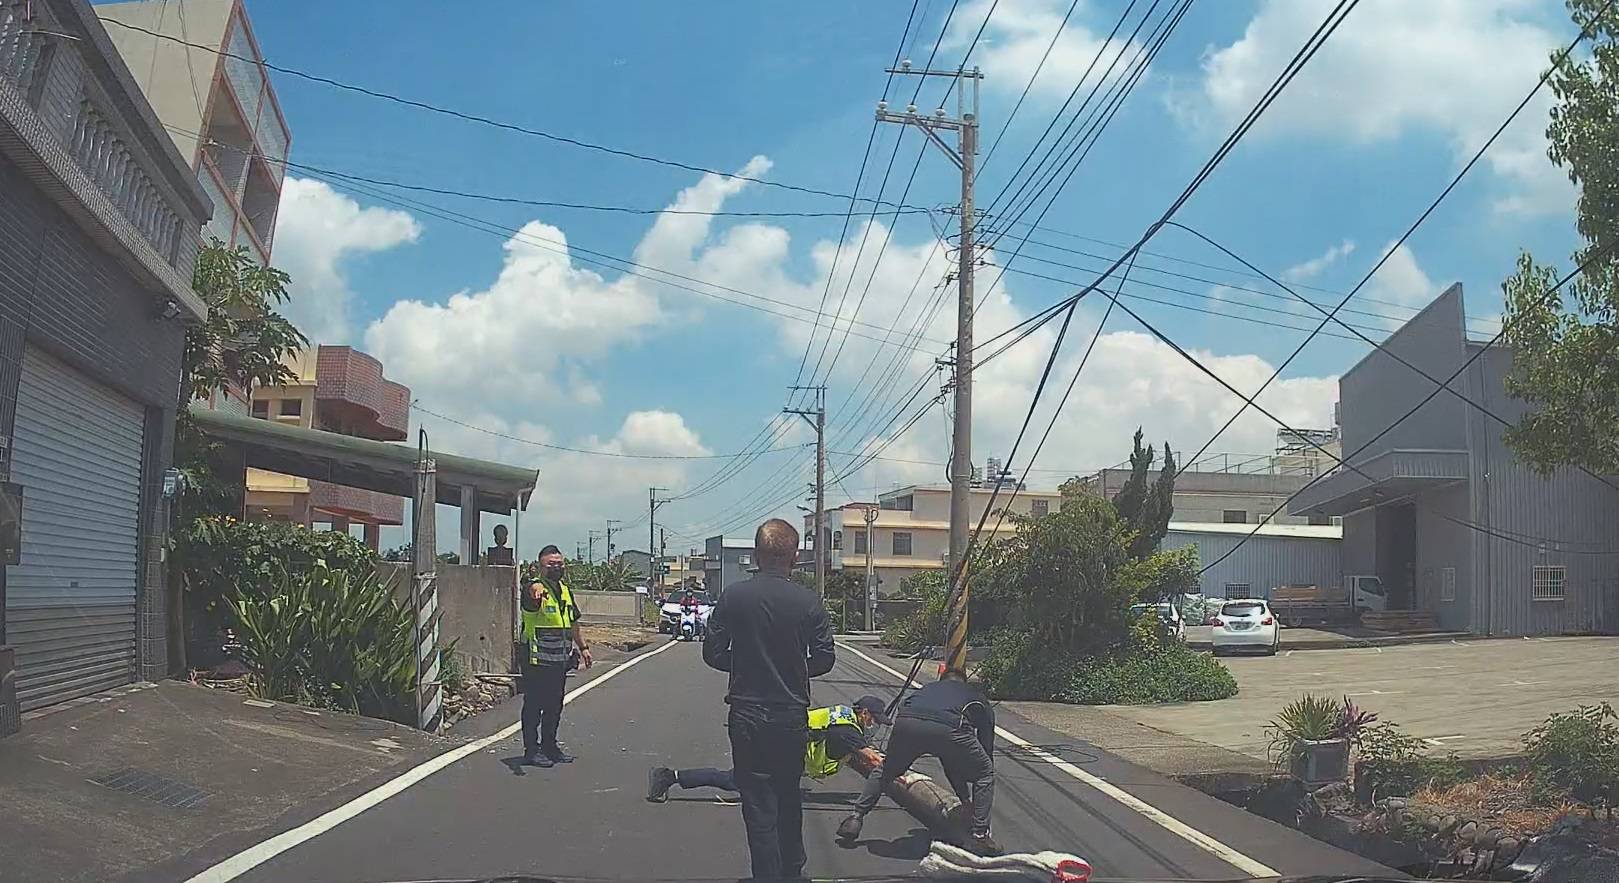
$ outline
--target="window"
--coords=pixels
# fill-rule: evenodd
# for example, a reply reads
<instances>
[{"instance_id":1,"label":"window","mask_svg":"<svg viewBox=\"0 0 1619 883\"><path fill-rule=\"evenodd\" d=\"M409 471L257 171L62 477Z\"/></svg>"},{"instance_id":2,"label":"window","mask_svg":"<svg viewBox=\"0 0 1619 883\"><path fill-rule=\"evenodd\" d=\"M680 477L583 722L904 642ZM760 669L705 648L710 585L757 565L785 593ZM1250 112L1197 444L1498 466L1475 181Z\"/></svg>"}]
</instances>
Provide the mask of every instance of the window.
<instances>
[{"instance_id":1,"label":"window","mask_svg":"<svg viewBox=\"0 0 1619 883\"><path fill-rule=\"evenodd\" d=\"M1229 599L1232 598L1247 598L1251 593L1251 588L1249 583L1226 583L1224 586L1224 597Z\"/></svg>"},{"instance_id":2,"label":"window","mask_svg":"<svg viewBox=\"0 0 1619 883\"><path fill-rule=\"evenodd\" d=\"M1222 523L1235 524L1243 524L1248 523L1247 511L1243 510L1223 510Z\"/></svg>"},{"instance_id":3,"label":"window","mask_svg":"<svg viewBox=\"0 0 1619 883\"><path fill-rule=\"evenodd\" d=\"M1049 500L1043 499L1036 499L1031 501L1030 511L1032 516L1037 517L1043 517L1049 513Z\"/></svg>"},{"instance_id":4,"label":"window","mask_svg":"<svg viewBox=\"0 0 1619 883\"><path fill-rule=\"evenodd\" d=\"M1246 603L1228 603L1222 606L1221 615L1229 617L1242 616L1240 617L1263 615L1267 612L1265 604L1261 602L1248 602Z\"/></svg>"},{"instance_id":5,"label":"window","mask_svg":"<svg viewBox=\"0 0 1619 883\"><path fill-rule=\"evenodd\" d=\"M842 550L842 545L843 535L841 530L837 530L832 532L832 541L831 545L833 550Z\"/></svg>"},{"instance_id":6,"label":"window","mask_svg":"<svg viewBox=\"0 0 1619 883\"><path fill-rule=\"evenodd\" d=\"M1308 516L1308 524L1314 526L1330 526L1332 523L1332 517L1327 515L1312 514Z\"/></svg>"},{"instance_id":7,"label":"window","mask_svg":"<svg viewBox=\"0 0 1619 883\"><path fill-rule=\"evenodd\" d=\"M252 417L263 419L268 419L269 415L269 400L260 399L252 401Z\"/></svg>"},{"instance_id":8,"label":"window","mask_svg":"<svg viewBox=\"0 0 1619 883\"><path fill-rule=\"evenodd\" d=\"M301 416L301 409L302 401L298 398L286 398L279 401L279 414L282 416Z\"/></svg>"},{"instance_id":9,"label":"window","mask_svg":"<svg viewBox=\"0 0 1619 883\"><path fill-rule=\"evenodd\" d=\"M851 531L852 546L854 554L866 554L868 546L867 539L867 533L863 530Z\"/></svg>"},{"instance_id":10,"label":"window","mask_svg":"<svg viewBox=\"0 0 1619 883\"><path fill-rule=\"evenodd\" d=\"M894 532L892 539L892 554L896 556L908 556L912 555L912 534L909 532Z\"/></svg>"},{"instance_id":11,"label":"window","mask_svg":"<svg viewBox=\"0 0 1619 883\"><path fill-rule=\"evenodd\" d=\"M1555 566L1533 566L1531 601L1561 601L1565 599L1566 567L1559 565Z\"/></svg>"},{"instance_id":12,"label":"window","mask_svg":"<svg viewBox=\"0 0 1619 883\"><path fill-rule=\"evenodd\" d=\"M1439 596L1441 601L1454 601L1456 597L1456 567L1446 567L1441 569L1440 590Z\"/></svg>"},{"instance_id":13,"label":"window","mask_svg":"<svg viewBox=\"0 0 1619 883\"><path fill-rule=\"evenodd\" d=\"M749 554L740 554L738 557L738 565L744 567L751 566L752 562L752 556Z\"/></svg>"},{"instance_id":14,"label":"window","mask_svg":"<svg viewBox=\"0 0 1619 883\"><path fill-rule=\"evenodd\" d=\"M878 508L883 509L899 511L912 511L914 503L913 495L909 495L881 500Z\"/></svg>"}]
</instances>

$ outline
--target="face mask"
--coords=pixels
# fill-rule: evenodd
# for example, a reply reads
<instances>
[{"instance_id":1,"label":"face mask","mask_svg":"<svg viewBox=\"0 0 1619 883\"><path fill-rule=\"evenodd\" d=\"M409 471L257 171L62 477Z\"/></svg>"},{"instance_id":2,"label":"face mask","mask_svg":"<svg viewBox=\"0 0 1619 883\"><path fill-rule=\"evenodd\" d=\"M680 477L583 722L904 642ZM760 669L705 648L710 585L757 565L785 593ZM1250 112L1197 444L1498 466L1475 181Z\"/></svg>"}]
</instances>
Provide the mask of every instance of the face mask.
<instances>
[{"instance_id":1,"label":"face mask","mask_svg":"<svg viewBox=\"0 0 1619 883\"><path fill-rule=\"evenodd\" d=\"M558 579L562 577L564 573L564 567L560 565L549 564L542 566L542 572L545 577L549 579Z\"/></svg>"}]
</instances>

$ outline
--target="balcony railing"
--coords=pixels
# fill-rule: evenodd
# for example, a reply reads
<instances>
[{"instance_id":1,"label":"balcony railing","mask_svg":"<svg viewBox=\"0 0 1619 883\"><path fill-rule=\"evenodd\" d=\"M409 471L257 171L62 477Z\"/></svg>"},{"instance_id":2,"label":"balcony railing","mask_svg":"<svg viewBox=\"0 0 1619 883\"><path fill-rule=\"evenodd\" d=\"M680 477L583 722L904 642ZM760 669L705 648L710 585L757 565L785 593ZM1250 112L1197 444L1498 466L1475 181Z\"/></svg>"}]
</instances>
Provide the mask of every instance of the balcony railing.
<instances>
[{"instance_id":1,"label":"balcony railing","mask_svg":"<svg viewBox=\"0 0 1619 883\"><path fill-rule=\"evenodd\" d=\"M192 219L181 215L189 207L162 176L164 157L150 155L106 90L129 91L126 84L99 76L105 70L94 35L77 36L74 27L62 23L57 16L73 17L73 6L41 0L0 0L0 77L10 88L0 87L6 121L87 209L129 248L138 235L166 267L158 276L177 269L180 277L165 278L167 284L184 288L193 249L179 247ZM68 174L44 154L57 154L76 167L106 202L104 206ZM150 258L140 257L138 261L151 268ZM134 120L140 126L150 125L146 120Z\"/></svg>"}]
</instances>

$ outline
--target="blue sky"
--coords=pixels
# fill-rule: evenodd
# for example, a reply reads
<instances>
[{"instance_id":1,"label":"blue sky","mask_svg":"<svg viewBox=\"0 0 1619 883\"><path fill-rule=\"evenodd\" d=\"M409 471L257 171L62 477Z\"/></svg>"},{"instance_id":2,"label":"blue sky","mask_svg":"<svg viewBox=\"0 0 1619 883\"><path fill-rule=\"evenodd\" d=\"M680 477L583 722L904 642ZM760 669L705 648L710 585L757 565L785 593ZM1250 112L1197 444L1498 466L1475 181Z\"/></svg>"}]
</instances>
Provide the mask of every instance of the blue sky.
<instances>
[{"instance_id":1,"label":"blue sky","mask_svg":"<svg viewBox=\"0 0 1619 883\"><path fill-rule=\"evenodd\" d=\"M294 315L320 342L349 343L377 354L428 410L511 436L617 453L698 456L736 452L785 404L811 326L568 258L561 242L746 292L709 291L793 314L763 297L816 309L843 220L629 215L496 204L436 195L395 193L525 234L477 231L352 186L293 173L283 200L274 259L294 276ZM911 3L490 3L459 17L439 3L248 2L265 57L281 65L598 144L810 188L849 193ZM1574 32L1559 3L1523 0L1366 0L1256 128L1177 216L1274 273L1340 293L1359 280L1533 84L1551 50ZM639 162L445 117L279 74L272 77L293 133L292 160L348 174L533 199L658 208L674 204L735 211L844 211L848 202ZM1198 2L1042 222L1041 240L1111 258L1120 249L1064 234L1129 243L1164 209L1326 13L1325 2ZM1477 333L1493 332L1501 282L1520 247L1559 260L1572 248L1572 189L1544 157L1545 100L1532 108L1350 306L1401 318L1459 280ZM1134 427L1189 452L1202 444L1238 402L1115 313L1031 477L1039 485L1123 459ZM644 545L647 486L689 491L727 461L609 458L557 453L417 413L439 449L540 467L542 484L522 523L523 552L553 541L569 550L608 517L631 521L623 547ZM1082 0L979 181L979 203L992 204L1128 3ZM915 279L924 298L945 268L924 215L901 216L858 315L853 312L892 216L882 216L855 264L865 213L856 215L830 292L837 302L851 262L859 269L841 315L887 329ZM1066 0L1000 0L971 59L985 69L981 114L985 150L996 137L1069 4ZM803 450L769 453L710 491L663 507L674 550L715 532L748 533L812 466ZM1243 307L1300 308L1218 283L1279 291L1242 273L1184 264L1170 257L1230 268L1231 261L1173 229L1154 239L1132 279L1185 289L1190 295L1131 285L1139 295L1299 326L1307 320ZM1131 306L1242 389L1256 388L1305 334L1133 300ZM1052 337L1048 327L979 375L974 460L1008 451ZM1322 337L1305 350L1263 400L1291 422L1329 426L1338 374L1367 350L1362 343ZM943 474L944 419L936 409L887 447L875 462L832 489L833 501ZM1059 299L1074 288L1009 272L977 319L981 339ZM859 373L881 374L893 352L851 336L827 379L831 406L872 391ZM896 197L923 143L916 131L881 126L862 193L873 193L897 136L903 138L886 195ZM907 201L932 207L956 201L955 169L930 149ZM991 5L963 0L944 35L936 65L958 64ZM1031 243L1011 267L1087 282L1095 275L1033 259L1102 268L1104 261ZM909 55L923 64L952 4L921 0ZM1239 422L1214 451L1263 452L1276 427L1256 414ZM1058 369L1064 382L1102 312L1100 301L1081 308ZM857 451L882 432L833 422L833 450ZM902 388L926 375L933 353L901 357ZM923 332L931 340L951 334L948 307ZM898 79L891 94L902 105L915 85ZM931 82L919 103L927 110L943 83ZM454 538L453 510L444 511L443 541ZM1392 320L1354 315L1385 334ZM1008 259L1016 243L1005 240L991 261ZM777 445L808 441L795 427Z\"/></svg>"}]
</instances>

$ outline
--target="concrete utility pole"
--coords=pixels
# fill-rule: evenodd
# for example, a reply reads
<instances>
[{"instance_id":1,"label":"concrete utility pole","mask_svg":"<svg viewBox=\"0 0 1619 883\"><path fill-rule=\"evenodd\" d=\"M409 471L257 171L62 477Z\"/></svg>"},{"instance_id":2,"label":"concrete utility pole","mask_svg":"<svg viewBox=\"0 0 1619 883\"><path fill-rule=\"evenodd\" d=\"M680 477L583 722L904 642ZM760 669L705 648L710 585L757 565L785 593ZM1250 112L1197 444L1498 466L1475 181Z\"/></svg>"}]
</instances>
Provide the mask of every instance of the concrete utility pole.
<instances>
[{"instance_id":1,"label":"concrete utility pole","mask_svg":"<svg viewBox=\"0 0 1619 883\"><path fill-rule=\"evenodd\" d=\"M876 590L874 564L874 551L875 547L874 526L878 513L877 506L867 506L864 513L866 544L866 620L865 627L867 631L875 630L876 608Z\"/></svg>"},{"instance_id":2,"label":"concrete utility pole","mask_svg":"<svg viewBox=\"0 0 1619 883\"><path fill-rule=\"evenodd\" d=\"M596 540L600 536L600 532L591 530L587 532L588 548L588 552L587 563L594 564L594 548Z\"/></svg>"},{"instance_id":3,"label":"concrete utility pole","mask_svg":"<svg viewBox=\"0 0 1619 883\"><path fill-rule=\"evenodd\" d=\"M983 76L979 69L914 70L907 59L899 68L885 71L891 74L954 78L958 113L952 119L941 106L929 117L920 115L913 103L902 113L889 112L886 102L878 102L876 117L879 121L916 126L961 170L960 241L958 257L958 306L954 366L954 419L951 461L951 491L948 571L961 588L955 595L945 667L964 672L967 598L964 576L970 517L971 467L972 384L975 244L974 176L978 139L979 86ZM956 131L958 144L954 149L941 138L939 131ZM971 88L970 112L967 107L969 80Z\"/></svg>"},{"instance_id":4,"label":"concrete utility pole","mask_svg":"<svg viewBox=\"0 0 1619 883\"><path fill-rule=\"evenodd\" d=\"M815 557L815 574L818 594L824 599L826 591L826 573L828 549L824 548L823 537L825 513L825 471L826 459L824 431L825 427L825 396L826 386L793 386L792 390L813 390L815 394L815 410L783 409L785 413L796 414L803 418L816 430L816 479L815 483L814 540L812 547Z\"/></svg>"},{"instance_id":5,"label":"concrete utility pole","mask_svg":"<svg viewBox=\"0 0 1619 883\"><path fill-rule=\"evenodd\" d=\"M604 562L612 560L614 549L612 538L615 524L621 524L623 520L615 519L606 519L606 530L605 534L606 546Z\"/></svg>"},{"instance_id":6,"label":"concrete utility pole","mask_svg":"<svg viewBox=\"0 0 1619 883\"><path fill-rule=\"evenodd\" d=\"M657 492L661 490L667 492L667 488L649 487L649 514L648 545L649 565L648 582L649 586L655 583L661 584L661 577L655 576L661 552L655 551L654 541L656 536L655 523L655 517L658 506L668 502L668 499L658 499Z\"/></svg>"}]
</instances>

